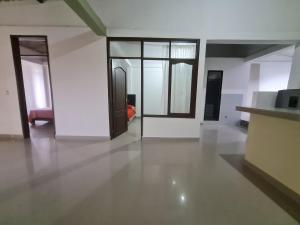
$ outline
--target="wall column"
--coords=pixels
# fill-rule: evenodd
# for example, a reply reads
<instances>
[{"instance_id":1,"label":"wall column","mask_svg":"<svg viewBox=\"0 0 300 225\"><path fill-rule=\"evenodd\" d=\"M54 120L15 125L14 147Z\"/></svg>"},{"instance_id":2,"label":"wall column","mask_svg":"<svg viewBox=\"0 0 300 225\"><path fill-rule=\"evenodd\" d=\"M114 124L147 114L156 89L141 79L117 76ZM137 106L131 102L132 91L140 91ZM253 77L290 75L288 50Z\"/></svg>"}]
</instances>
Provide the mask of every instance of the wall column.
<instances>
[{"instance_id":1,"label":"wall column","mask_svg":"<svg viewBox=\"0 0 300 225\"><path fill-rule=\"evenodd\" d=\"M288 85L288 89L300 89L300 45L299 42L296 46L295 51L295 55L294 53L292 64L289 80Z\"/></svg>"}]
</instances>

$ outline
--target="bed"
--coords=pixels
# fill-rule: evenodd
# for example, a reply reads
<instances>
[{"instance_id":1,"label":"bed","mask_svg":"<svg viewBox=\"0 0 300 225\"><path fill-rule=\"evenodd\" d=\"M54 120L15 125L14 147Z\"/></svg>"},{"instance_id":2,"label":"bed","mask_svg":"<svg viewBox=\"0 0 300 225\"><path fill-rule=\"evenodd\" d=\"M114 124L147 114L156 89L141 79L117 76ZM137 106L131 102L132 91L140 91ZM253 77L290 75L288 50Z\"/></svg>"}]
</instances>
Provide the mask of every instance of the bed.
<instances>
[{"instance_id":1,"label":"bed","mask_svg":"<svg viewBox=\"0 0 300 225\"><path fill-rule=\"evenodd\" d=\"M128 113L128 120L129 122L133 120L135 118L136 114L136 95L133 94L129 94L127 95L128 105L127 109Z\"/></svg>"},{"instance_id":2,"label":"bed","mask_svg":"<svg viewBox=\"0 0 300 225\"><path fill-rule=\"evenodd\" d=\"M52 109L46 108L42 108L44 109L38 109L30 110L29 116L28 118L29 122L33 125L35 125L35 121L44 121L53 122L54 118L54 114Z\"/></svg>"}]
</instances>

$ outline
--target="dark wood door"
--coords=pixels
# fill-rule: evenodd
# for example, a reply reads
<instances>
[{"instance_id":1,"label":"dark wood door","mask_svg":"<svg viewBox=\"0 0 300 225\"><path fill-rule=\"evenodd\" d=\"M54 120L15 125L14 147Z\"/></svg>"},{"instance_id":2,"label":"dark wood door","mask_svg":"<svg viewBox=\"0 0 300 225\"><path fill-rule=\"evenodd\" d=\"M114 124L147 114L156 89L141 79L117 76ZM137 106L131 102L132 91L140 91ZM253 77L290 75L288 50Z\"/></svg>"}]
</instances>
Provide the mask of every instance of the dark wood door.
<instances>
[{"instance_id":1,"label":"dark wood door","mask_svg":"<svg viewBox=\"0 0 300 225\"><path fill-rule=\"evenodd\" d=\"M127 104L127 93L126 74L125 70L121 67L117 67L112 69L112 104L113 125L112 138L116 137L120 135L128 130Z\"/></svg>"},{"instance_id":2,"label":"dark wood door","mask_svg":"<svg viewBox=\"0 0 300 225\"><path fill-rule=\"evenodd\" d=\"M23 76L22 66L21 61L21 57L19 44L19 40L18 36L11 36L11 40L13 56L17 85L18 94L20 110L21 119L23 135L24 138L30 138L30 132L29 128L27 110L25 94L25 90Z\"/></svg>"},{"instance_id":3,"label":"dark wood door","mask_svg":"<svg viewBox=\"0 0 300 225\"><path fill-rule=\"evenodd\" d=\"M205 112L204 116L204 120L211 121L217 121L219 120L220 110L221 99L222 85L223 71L208 71L207 81L206 92Z\"/></svg>"}]
</instances>

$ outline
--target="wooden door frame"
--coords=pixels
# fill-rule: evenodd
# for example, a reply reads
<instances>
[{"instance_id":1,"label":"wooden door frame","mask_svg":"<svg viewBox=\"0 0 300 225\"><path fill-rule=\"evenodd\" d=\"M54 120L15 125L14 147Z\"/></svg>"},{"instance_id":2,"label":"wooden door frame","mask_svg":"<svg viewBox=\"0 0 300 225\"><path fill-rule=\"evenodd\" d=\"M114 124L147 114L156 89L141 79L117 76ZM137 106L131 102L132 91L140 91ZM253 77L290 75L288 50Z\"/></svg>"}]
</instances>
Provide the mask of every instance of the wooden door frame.
<instances>
[{"instance_id":1,"label":"wooden door frame","mask_svg":"<svg viewBox=\"0 0 300 225\"><path fill-rule=\"evenodd\" d=\"M20 46L19 42L19 38L24 37L41 38L45 38L45 40L47 51L47 58L49 78L49 82L52 108L54 117L53 116L54 136L55 138L56 134L56 129L54 104L53 95L52 80L50 64L49 49L48 43L48 39L46 35L10 35L12 50L15 72L17 88L19 104L20 113L22 128L23 136L25 139L30 138L30 133L28 117L26 102L26 97L25 92L23 72L22 68L21 59Z\"/></svg>"}]
</instances>

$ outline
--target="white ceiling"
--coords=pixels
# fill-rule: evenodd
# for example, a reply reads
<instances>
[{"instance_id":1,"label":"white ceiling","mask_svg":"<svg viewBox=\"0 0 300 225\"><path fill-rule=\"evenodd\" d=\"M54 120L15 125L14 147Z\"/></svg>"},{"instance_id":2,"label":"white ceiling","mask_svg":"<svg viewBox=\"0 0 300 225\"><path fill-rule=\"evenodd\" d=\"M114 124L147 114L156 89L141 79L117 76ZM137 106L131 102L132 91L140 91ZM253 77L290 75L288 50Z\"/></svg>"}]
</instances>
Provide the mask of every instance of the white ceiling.
<instances>
[{"instance_id":1,"label":"white ceiling","mask_svg":"<svg viewBox=\"0 0 300 225\"><path fill-rule=\"evenodd\" d=\"M253 61L255 62L292 62L292 61L294 54L295 50L295 46L291 46L286 48L285 48L278 51L273 52L264 56L258 58Z\"/></svg>"},{"instance_id":2,"label":"white ceiling","mask_svg":"<svg viewBox=\"0 0 300 225\"><path fill-rule=\"evenodd\" d=\"M198 31L222 31L226 32L277 31L300 31L300 0L290 0L286 1L280 0L87 0L100 17L108 28L127 29L139 30L138 29L149 30L190 31L188 32Z\"/></svg>"},{"instance_id":3,"label":"white ceiling","mask_svg":"<svg viewBox=\"0 0 300 225\"><path fill-rule=\"evenodd\" d=\"M290 0L286 1L282 0L87 0L98 15L107 27L109 32L117 29L126 30L140 31L141 36L176 36L184 38L194 37L198 38L203 35L219 33L226 39L226 34L239 37L239 34L243 33L250 34L249 37L259 37L263 34L285 34L282 36L300 36L300 0ZM71 10L63 0L48 0L44 4L40 4L35 0L28 0L18 1L0 1L0 25L53 26L85 26L81 19Z\"/></svg>"},{"instance_id":4,"label":"white ceiling","mask_svg":"<svg viewBox=\"0 0 300 225\"><path fill-rule=\"evenodd\" d=\"M86 26L85 24L71 8L62 0L48 0L42 4L38 3L37 0L25 0L19 1L16 0L12 1L0 1L0 26L17 26L15 25L24 26Z\"/></svg>"}]
</instances>

